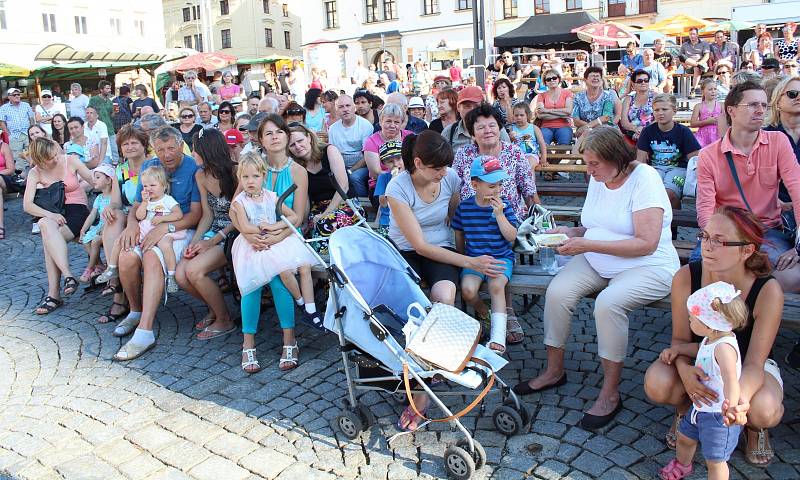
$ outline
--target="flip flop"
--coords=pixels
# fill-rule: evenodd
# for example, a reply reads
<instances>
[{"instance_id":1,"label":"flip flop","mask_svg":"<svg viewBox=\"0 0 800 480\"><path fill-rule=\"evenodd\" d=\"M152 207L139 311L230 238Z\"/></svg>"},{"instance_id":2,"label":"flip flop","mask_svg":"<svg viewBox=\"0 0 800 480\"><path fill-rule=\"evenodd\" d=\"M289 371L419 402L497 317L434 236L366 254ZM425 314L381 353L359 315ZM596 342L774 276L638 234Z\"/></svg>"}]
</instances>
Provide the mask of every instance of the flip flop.
<instances>
[{"instance_id":1,"label":"flip flop","mask_svg":"<svg viewBox=\"0 0 800 480\"><path fill-rule=\"evenodd\" d=\"M194 328L199 331L203 331L204 330L211 325L216 321L216 317L215 319L210 313L207 316L202 319L197 323L196 323Z\"/></svg>"},{"instance_id":2,"label":"flip flop","mask_svg":"<svg viewBox=\"0 0 800 480\"><path fill-rule=\"evenodd\" d=\"M224 336L228 335L237 331L239 329L235 326L234 326L227 330L219 330L213 329L209 326L194 336L198 340L205 341ZM209 335L201 337L204 333Z\"/></svg>"}]
</instances>

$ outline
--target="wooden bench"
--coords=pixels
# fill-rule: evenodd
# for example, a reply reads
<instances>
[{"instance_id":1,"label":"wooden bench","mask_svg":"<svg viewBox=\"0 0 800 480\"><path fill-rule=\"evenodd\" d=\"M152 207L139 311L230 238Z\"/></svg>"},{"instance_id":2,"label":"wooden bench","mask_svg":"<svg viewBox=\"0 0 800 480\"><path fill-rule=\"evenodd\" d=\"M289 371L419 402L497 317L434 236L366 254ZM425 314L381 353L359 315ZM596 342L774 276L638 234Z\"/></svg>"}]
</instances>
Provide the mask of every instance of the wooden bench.
<instances>
[{"instance_id":1,"label":"wooden bench","mask_svg":"<svg viewBox=\"0 0 800 480\"><path fill-rule=\"evenodd\" d=\"M588 184L584 183L560 182L542 182L541 184L537 184L537 193L541 196L573 196L577 197L581 196L585 197L588 189Z\"/></svg>"}]
</instances>

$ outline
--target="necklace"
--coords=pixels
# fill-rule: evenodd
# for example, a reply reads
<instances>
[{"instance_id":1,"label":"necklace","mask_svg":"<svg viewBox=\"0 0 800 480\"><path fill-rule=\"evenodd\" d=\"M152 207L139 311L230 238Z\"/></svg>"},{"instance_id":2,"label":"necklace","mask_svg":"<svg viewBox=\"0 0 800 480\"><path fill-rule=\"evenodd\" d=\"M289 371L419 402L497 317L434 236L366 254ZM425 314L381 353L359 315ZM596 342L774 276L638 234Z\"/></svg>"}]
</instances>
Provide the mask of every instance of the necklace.
<instances>
[{"instance_id":1,"label":"necklace","mask_svg":"<svg viewBox=\"0 0 800 480\"><path fill-rule=\"evenodd\" d=\"M248 192L245 191L246 196L249 198L260 198L262 195L262 191L260 191L256 194L252 194Z\"/></svg>"},{"instance_id":2,"label":"necklace","mask_svg":"<svg viewBox=\"0 0 800 480\"><path fill-rule=\"evenodd\" d=\"M267 168L269 172L279 173L283 171L292 161L292 159L288 158L284 164L281 167L277 168L271 166L271 165L267 164Z\"/></svg>"}]
</instances>

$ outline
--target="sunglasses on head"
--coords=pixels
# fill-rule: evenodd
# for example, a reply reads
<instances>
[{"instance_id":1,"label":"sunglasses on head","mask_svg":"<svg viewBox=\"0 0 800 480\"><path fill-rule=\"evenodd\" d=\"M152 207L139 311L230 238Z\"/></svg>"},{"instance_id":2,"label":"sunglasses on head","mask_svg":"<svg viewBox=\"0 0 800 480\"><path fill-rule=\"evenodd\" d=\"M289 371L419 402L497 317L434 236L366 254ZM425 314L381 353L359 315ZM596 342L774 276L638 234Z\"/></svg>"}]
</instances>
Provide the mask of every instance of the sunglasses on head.
<instances>
[{"instance_id":1,"label":"sunglasses on head","mask_svg":"<svg viewBox=\"0 0 800 480\"><path fill-rule=\"evenodd\" d=\"M184 114L179 116L184 119L194 118L196 116L193 114Z\"/></svg>"},{"instance_id":2,"label":"sunglasses on head","mask_svg":"<svg viewBox=\"0 0 800 480\"><path fill-rule=\"evenodd\" d=\"M558 77L549 77L545 79L546 82L555 81L559 80Z\"/></svg>"},{"instance_id":3,"label":"sunglasses on head","mask_svg":"<svg viewBox=\"0 0 800 480\"><path fill-rule=\"evenodd\" d=\"M301 115L305 113L304 110L300 109L291 109L287 110L287 112L288 115Z\"/></svg>"},{"instance_id":4,"label":"sunglasses on head","mask_svg":"<svg viewBox=\"0 0 800 480\"><path fill-rule=\"evenodd\" d=\"M798 98L799 95L800 97L800 90L788 90L784 92L788 98L793 100Z\"/></svg>"}]
</instances>

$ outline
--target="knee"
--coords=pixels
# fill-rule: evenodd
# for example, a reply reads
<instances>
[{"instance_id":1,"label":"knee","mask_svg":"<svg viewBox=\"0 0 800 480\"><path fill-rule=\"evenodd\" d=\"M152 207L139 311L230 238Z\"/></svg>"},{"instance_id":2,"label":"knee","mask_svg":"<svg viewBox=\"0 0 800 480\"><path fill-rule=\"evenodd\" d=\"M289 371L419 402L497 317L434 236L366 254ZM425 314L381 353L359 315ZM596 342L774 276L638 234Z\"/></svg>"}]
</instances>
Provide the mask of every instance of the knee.
<instances>
[{"instance_id":1,"label":"knee","mask_svg":"<svg viewBox=\"0 0 800 480\"><path fill-rule=\"evenodd\" d=\"M653 403L660 404L665 404L669 403L670 398L677 388L674 367L665 364L657 358L646 371L644 379L644 390L646 395Z\"/></svg>"},{"instance_id":2,"label":"knee","mask_svg":"<svg viewBox=\"0 0 800 480\"><path fill-rule=\"evenodd\" d=\"M476 298L478 294L478 286L471 285L462 283L461 288L461 293L464 300L470 301Z\"/></svg>"},{"instance_id":3,"label":"knee","mask_svg":"<svg viewBox=\"0 0 800 480\"><path fill-rule=\"evenodd\" d=\"M456 289L454 284L450 282L438 282L431 290L431 298L434 302L438 302L450 305L455 305L455 297Z\"/></svg>"},{"instance_id":4,"label":"knee","mask_svg":"<svg viewBox=\"0 0 800 480\"><path fill-rule=\"evenodd\" d=\"M120 253L118 261L120 272L130 271L139 268L140 264L139 258L134 252L130 251L125 251Z\"/></svg>"},{"instance_id":5,"label":"knee","mask_svg":"<svg viewBox=\"0 0 800 480\"><path fill-rule=\"evenodd\" d=\"M594 314L596 320L605 320L607 319L626 315L618 303L617 300L612 298L608 295L604 295L604 292L600 292L597 296L595 301Z\"/></svg>"},{"instance_id":6,"label":"knee","mask_svg":"<svg viewBox=\"0 0 800 480\"><path fill-rule=\"evenodd\" d=\"M767 392L762 388L755 397L751 399L750 409L747 415L749 425L756 428L770 428L779 424L783 416L784 408L781 398L774 392Z\"/></svg>"},{"instance_id":7,"label":"knee","mask_svg":"<svg viewBox=\"0 0 800 480\"><path fill-rule=\"evenodd\" d=\"M201 268L195 265L194 262L189 262L184 269L180 267L181 263L179 263L178 272L182 272L182 276L191 283L194 284L203 278L207 273Z\"/></svg>"},{"instance_id":8,"label":"knee","mask_svg":"<svg viewBox=\"0 0 800 480\"><path fill-rule=\"evenodd\" d=\"M495 296L505 296L505 288L506 284L505 277L502 277L502 279L495 279L488 282L488 288L490 295Z\"/></svg>"}]
</instances>

